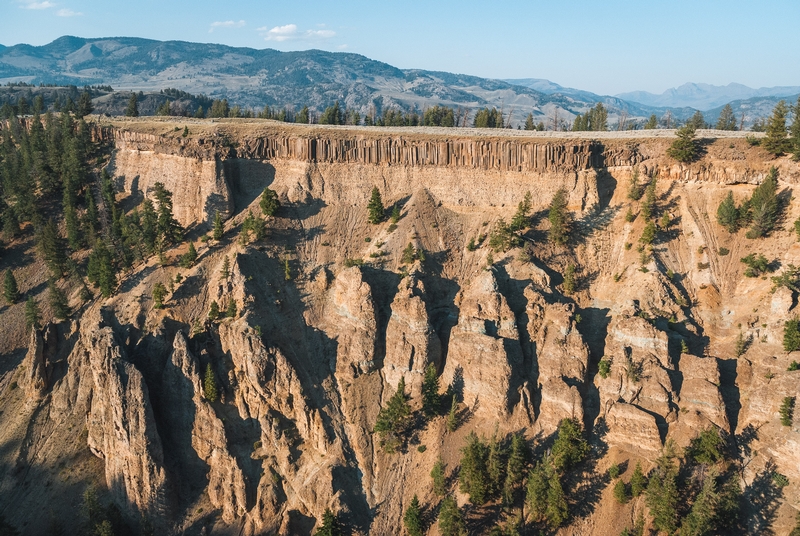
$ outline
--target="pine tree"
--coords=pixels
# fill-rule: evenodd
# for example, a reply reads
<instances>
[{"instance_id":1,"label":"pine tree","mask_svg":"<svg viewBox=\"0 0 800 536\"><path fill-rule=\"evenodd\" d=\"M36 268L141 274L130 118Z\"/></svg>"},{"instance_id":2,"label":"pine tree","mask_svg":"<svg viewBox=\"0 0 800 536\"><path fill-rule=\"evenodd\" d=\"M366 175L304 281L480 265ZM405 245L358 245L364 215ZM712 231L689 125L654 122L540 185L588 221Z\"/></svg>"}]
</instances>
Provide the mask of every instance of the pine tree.
<instances>
[{"instance_id":1,"label":"pine tree","mask_svg":"<svg viewBox=\"0 0 800 536\"><path fill-rule=\"evenodd\" d=\"M280 207L280 202L276 192L268 187L264 187L259 204L263 214L266 217L271 217L276 214Z\"/></svg>"},{"instance_id":2,"label":"pine tree","mask_svg":"<svg viewBox=\"0 0 800 536\"><path fill-rule=\"evenodd\" d=\"M64 320L68 318L70 314L70 310L66 296L63 291L58 288L54 279L48 279L49 302L52 309L54 317L59 320Z\"/></svg>"},{"instance_id":3,"label":"pine tree","mask_svg":"<svg viewBox=\"0 0 800 536\"><path fill-rule=\"evenodd\" d=\"M715 533L716 525L715 520L716 508L720 498L718 493L716 481L717 476L715 471L711 471L705 477L702 489L695 499L690 512L685 518L681 525L681 536L703 536Z\"/></svg>"},{"instance_id":4,"label":"pine tree","mask_svg":"<svg viewBox=\"0 0 800 536\"><path fill-rule=\"evenodd\" d=\"M304 106L301 110L297 115L295 119L296 123L307 124L309 123L309 110L307 106Z\"/></svg>"},{"instance_id":5,"label":"pine tree","mask_svg":"<svg viewBox=\"0 0 800 536\"><path fill-rule=\"evenodd\" d=\"M198 254L194 245L190 240L188 249L186 253L182 255L180 263L181 267L185 268L189 268L193 266L197 259Z\"/></svg>"},{"instance_id":6,"label":"pine tree","mask_svg":"<svg viewBox=\"0 0 800 536\"><path fill-rule=\"evenodd\" d=\"M373 187L370 200L367 207L368 209L368 221L372 224L380 224L383 220L385 211L380 192L377 187Z\"/></svg>"},{"instance_id":7,"label":"pine tree","mask_svg":"<svg viewBox=\"0 0 800 536\"><path fill-rule=\"evenodd\" d=\"M781 154L788 149L787 137L786 120L788 109L786 102L782 100L777 103L773 111L771 116L768 120L766 127L766 135L761 141L760 146L769 152L776 156Z\"/></svg>"},{"instance_id":8,"label":"pine tree","mask_svg":"<svg viewBox=\"0 0 800 536\"><path fill-rule=\"evenodd\" d=\"M422 387L422 395L423 411L427 417L435 416L439 409L440 404L439 387L439 381L437 371L433 363L429 363L425 370Z\"/></svg>"},{"instance_id":9,"label":"pine tree","mask_svg":"<svg viewBox=\"0 0 800 536\"><path fill-rule=\"evenodd\" d=\"M17 282L15 278L11 269L7 269L5 274L4 281L4 297L6 301L9 305L15 304L19 298L19 294Z\"/></svg>"},{"instance_id":10,"label":"pine tree","mask_svg":"<svg viewBox=\"0 0 800 536\"><path fill-rule=\"evenodd\" d=\"M506 477L503 492L503 500L506 505L512 505L516 503L517 493L524 479L527 454L527 447L524 439L521 434L516 433L512 435L510 449L506 469Z\"/></svg>"},{"instance_id":11,"label":"pine tree","mask_svg":"<svg viewBox=\"0 0 800 536\"><path fill-rule=\"evenodd\" d=\"M461 449L462 455L459 476L460 490L469 495L470 502L476 505L485 504L491 495L491 484L487 468L488 448L475 433L471 432L466 439L466 445Z\"/></svg>"},{"instance_id":12,"label":"pine tree","mask_svg":"<svg viewBox=\"0 0 800 536\"><path fill-rule=\"evenodd\" d=\"M651 114L651 115L646 123L645 123L643 128L646 130L657 129L658 125L658 120L655 114Z\"/></svg>"},{"instance_id":13,"label":"pine tree","mask_svg":"<svg viewBox=\"0 0 800 536\"><path fill-rule=\"evenodd\" d=\"M458 402L457 397L453 394L452 399L451 406L446 423L447 429L450 433L455 432L458 427L459 423L458 410Z\"/></svg>"},{"instance_id":14,"label":"pine tree","mask_svg":"<svg viewBox=\"0 0 800 536\"><path fill-rule=\"evenodd\" d=\"M558 434L551 451L552 464L555 469L559 471L566 471L583 460L588 452L589 448L588 444L582 435L582 431L580 423L576 419L572 418L570 419L564 419L559 423Z\"/></svg>"},{"instance_id":15,"label":"pine tree","mask_svg":"<svg viewBox=\"0 0 800 536\"><path fill-rule=\"evenodd\" d=\"M648 220L648 221L643 230L642 235L639 240L639 242L645 245L652 244L655 239L657 230L655 225L652 220Z\"/></svg>"},{"instance_id":16,"label":"pine tree","mask_svg":"<svg viewBox=\"0 0 800 536\"><path fill-rule=\"evenodd\" d=\"M154 309L159 309L163 308L163 301L166 295L167 291L166 287L160 282L158 282L154 285L152 293L153 305Z\"/></svg>"},{"instance_id":17,"label":"pine tree","mask_svg":"<svg viewBox=\"0 0 800 536\"><path fill-rule=\"evenodd\" d=\"M495 496L502 491L505 478L505 459L507 454L506 449L502 443L497 439L497 427L488 445L488 455L486 464L488 477L490 486L490 496Z\"/></svg>"},{"instance_id":18,"label":"pine tree","mask_svg":"<svg viewBox=\"0 0 800 536\"><path fill-rule=\"evenodd\" d=\"M631 489L631 493L633 497L638 497L646 489L647 485L647 479L642 470L641 465L638 461L631 478L630 483Z\"/></svg>"},{"instance_id":19,"label":"pine tree","mask_svg":"<svg viewBox=\"0 0 800 536\"><path fill-rule=\"evenodd\" d=\"M337 516L328 508L324 513L321 526L314 533L315 536L341 536L343 532Z\"/></svg>"},{"instance_id":20,"label":"pine tree","mask_svg":"<svg viewBox=\"0 0 800 536\"><path fill-rule=\"evenodd\" d=\"M157 229L159 236L164 239L165 244L173 244L179 242L183 236L183 229L174 217L173 212L172 193L164 187L164 183L159 182L154 183L154 194L158 204L158 212Z\"/></svg>"},{"instance_id":21,"label":"pine tree","mask_svg":"<svg viewBox=\"0 0 800 536\"><path fill-rule=\"evenodd\" d=\"M800 350L800 320L793 318L795 319L788 320L784 322L783 339L783 347L786 352L791 352Z\"/></svg>"},{"instance_id":22,"label":"pine tree","mask_svg":"<svg viewBox=\"0 0 800 536\"><path fill-rule=\"evenodd\" d=\"M694 130L702 129L706 128L706 123L703 114L698 110L689 120L686 124L690 124L696 129Z\"/></svg>"},{"instance_id":23,"label":"pine tree","mask_svg":"<svg viewBox=\"0 0 800 536\"><path fill-rule=\"evenodd\" d=\"M571 217L567 209L567 191L562 188L557 191L552 200L550 205L548 218L550 223L550 227L548 235L550 241L557 245L566 245L569 239L569 235L571 230Z\"/></svg>"},{"instance_id":24,"label":"pine tree","mask_svg":"<svg viewBox=\"0 0 800 536\"><path fill-rule=\"evenodd\" d=\"M292 278L290 265L288 257L284 257L284 277L286 281L290 281Z\"/></svg>"},{"instance_id":25,"label":"pine tree","mask_svg":"<svg viewBox=\"0 0 800 536\"><path fill-rule=\"evenodd\" d=\"M222 278L227 280L229 278L230 274L230 261L228 256L226 255L223 259L223 263L222 268L220 273Z\"/></svg>"},{"instance_id":26,"label":"pine tree","mask_svg":"<svg viewBox=\"0 0 800 536\"><path fill-rule=\"evenodd\" d=\"M59 235L52 217L40 228L37 234L37 246L40 254L50 270L53 277L60 278L64 273L66 262L66 256L63 241Z\"/></svg>"},{"instance_id":27,"label":"pine tree","mask_svg":"<svg viewBox=\"0 0 800 536\"><path fill-rule=\"evenodd\" d=\"M639 181L639 171L638 167L634 167L629 186L627 195L629 199L637 201L642 197L643 193L643 189Z\"/></svg>"},{"instance_id":28,"label":"pine tree","mask_svg":"<svg viewBox=\"0 0 800 536\"><path fill-rule=\"evenodd\" d=\"M423 529L423 525L421 517L421 507L417 496L415 493L409 506L404 513L403 521L406 531L409 536L423 536L424 533Z\"/></svg>"},{"instance_id":29,"label":"pine tree","mask_svg":"<svg viewBox=\"0 0 800 536\"><path fill-rule=\"evenodd\" d=\"M753 192L748 204L749 212L750 227L746 233L746 237L752 239L763 237L770 233L774 227L778 216L778 205L777 190L778 170L773 166L770 170L766 178Z\"/></svg>"},{"instance_id":30,"label":"pine tree","mask_svg":"<svg viewBox=\"0 0 800 536\"><path fill-rule=\"evenodd\" d=\"M737 122L734 113L730 104L726 104L721 111L721 112L715 127L718 130L735 131Z\"/></svg>"},{"instance_id":31,"label":"pine tree","mask_svg":"<svg viewBox=\"0 0 800 536\"><path fill-rule=\"evenodd\" d=\"M99 287L104 298L111 296L116 285L116 276L113 264L112 256L102 240L98 240L95 247L89 256L87 271L87 278L96 288Z\"/></svg>"},{"instance_id":32,"label":"pine tree","mask_svg":"<svg viewBox=\"0 0 800 536\"><path fill-rule=\"evenodd\" d=\"M518 205L517 211L514 216L513 216L509 225L511 231L517 232L529 226L530 218L531 202L532 200L530 190L525 195L523 200Z\"/></svg>"},{"instance_id":33,"label":"pine tree","mask_svg":"<svg viewBox=\"0 0 800 536\"><path fill-rule=\"evenodd\" d=\"M204 380L203 384L204 396L209 402L216 402L219 398L219 394L215 375L210 363L208 363L205 370Z\"/></svg>"},{"instance_id":34,"label":"pine tree","mask_svg":"<svg viewBox=\"0 0 800 536\"><path fill-rule=\"evenodd\" d=\"M547 496L549 487L548 472L548 462L546 459L534 465L529 474L526 490L526 502L529 513L535 521L539 521L545 518L547 507Z\"/></svg>"},{"instance_id":35,"label":"pine tree","mask_svg":"<svg viewBox=\"0 0 800 536\"><path fill-rule=\"evenodd\" d=\"M224 234L224 226L223 222L222 217L219 211L215 211L215 215L213 229L213 239L216 241L220 241Z\"/></svg>"},{"instance_id":36,"label":"pine tree","mask_svg":"<svg viewBox=\"0 0 800 536\"><path fill-rule=\"evenodd\" d=\"M136 93L132 92L130 99L129 99L125 114L128 117L139 117L138 102L138 98Z\"/></svg>"},{"instance_id":37,"label":"pine tree","mask_svg":"<svg viewBox=\"0 0 800 536\"><path fill-rule=\"evenodd\" d=\"M793 153L793 160L796 161L800 160L800 95L796 104L793 108L793 121L789 131L790 141L789 140L790 146L789 150Z\"/></svg>"},{"instance_id":38,"label":"pine tree","mask_svg":"<svg viewBox=\"0 0 800 536\"><path fill-rule=\"evenodd\" d=\"M525 123L524 130L528 131L532 131L536 130L532 113L529 113L529 114L526 119Z\"/></svg>"},{"instance_id":39,"label":"pine tree","mask_svg":"<svg viewBox=\"0 0 800 536\"><path fill-rule=\"evenodd\" d=\"M739 210L735 204L732 191L729 190L727 195L717 208L717 222L722 226L730 233L734 233L738 230L740 218Z\"/></svg>"},{"instance_id":40,"label":"pine tree","mask_svg":"<svg viewBox=\"0 0 800 536\"><path fill-rule=\"evenodd\" d=\"M677 509L679 497L677 487L677 480L678 470L668 450L657 461L658 466L649 478L646 494L646 502L653 520L653 526L659 530L671 534L677 529L677 522L678 516Z\"/></svg>"},{"instance_id":41,"label":"pine tree","mask_svg":"<svg viewBox=\"0 0 800 536\"><path fill-rule=\"evenodd\" d=\"M439 512L438 523L439 529L441 536L467 536L466 527L463 515L458 507L456 500L451 496L447 495L442 501Z\"/></svg>"},{"instance_id":42,"label":"pine tree","mask_svg":"<svg viewBox=\"0 0 800 536\"><path fill-rule=\"evenodd\" d=\"M566 522L569 517L568 508L563 490L558 473L551 469L548 476L547 506L545 512L548 524L552 529L556 529Z\"/></svg>"},{"instance_id":43,"label":"pine tree","mask_svg":"<svg viewBox=\"0 0 800 536\"><path fill-rule=\"evenodd\" d=\"M382 445L387 452L392 452L400 445L400 436L405 432L407 427L410 423L411 411L405 392L405 382L403 377L401 377L396 391L389 400L386 406L380 410L373 431L380 435Z\"/></svg>"},{"instance_id":44,"label":"pine tree","mask_svg":"<svg viewBox=\"0 0 800 536\"><path fill-rule=\"evenodd\" d=\"M218 319L220 315L220 311L217 303L214 299L210 305L210 307L208 315L208 319L212 321L214 321Z\"/></svg>"},{"instance_id":45,"label":"pine tree","mask_svg":"<svg viewBox=\"0 0 800 536\"><path fill-rule=\"evenodd\" d=\"M226 310L226 317L231 318L235 318L237 315L237 308L236 301L233 299L229 299Z\"/></svg>"},{"instance_id":46,"label":"pine tree","mask_svg":"<svg viewBox=\"0 0 800 536\"><path fill-rule=\"evenodd\" d=\"M623 480L619 479L616 483L613 490L613 494L616 500L620 504L626 504L630 499L627 488L626 484Z\"/></svg>"},{"instance_id":47,"label":"pine tree","mask_svg":"<svg viewBox=\"0 0 800 536\"><path fill-rule=\"evenodd\" d=\"M400 219L401 215L400 210L398 204L394 204L392 210L390 220L392 224L397 224Z\"/></svg>"},{"instance_id":48,"label":"pine tree","mask_svg":"<svg viewBox=\"0 0 800 536\"><path fill-rule=\"evenodd\" d=\"M90 93L88 91L84 91L80 96L76 110L76 117L82 118L90 114L94 110Z\"/></svg>"},{"instance_id":49,"label":"pine tree","mask_svg":"<svg viewBox=\"0 0 800 536\"><path fill-rule=\"evenodd\" d=\"M676 133L677 138L667 150L667 156L671 157L680 162L685 163L689 163L695 160L698 155L698 148L694 138L696 129L694 124L690 122L678 129Z\"/></svg>"},{"instance_id":50,"label":"pine tree","mask_svg":"<svg viewBox=\"0 0 800 536\"><path fill-rule=\"evenodd\" d=\"M443 460L439 457L435 463L430 473L433 484L433 492L439 496L444 496L446 492L446 484L444 466Z\"/></svg>"},{"instance_id":51,"label":"pine tree","mask_svg":"<svg viewBox=\"0 0 800 536\"><path fill-rule=\"evenodd\" d=\"M26 301L25 310L25 315L26 327L30 330L31 328L40 329L40 316L39 312L38 305L33 296L29 296Z\"/></svg>"}]
</instances>

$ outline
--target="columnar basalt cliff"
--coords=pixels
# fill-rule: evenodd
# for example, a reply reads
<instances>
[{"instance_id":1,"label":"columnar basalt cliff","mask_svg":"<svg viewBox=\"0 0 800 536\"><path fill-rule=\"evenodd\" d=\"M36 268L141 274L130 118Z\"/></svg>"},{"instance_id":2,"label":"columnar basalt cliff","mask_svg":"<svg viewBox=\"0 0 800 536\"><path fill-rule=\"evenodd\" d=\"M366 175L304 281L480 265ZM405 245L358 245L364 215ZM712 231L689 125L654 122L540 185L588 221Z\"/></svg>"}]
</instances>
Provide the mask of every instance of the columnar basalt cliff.
<instances>
[{"instance_id":1,"label":"columnar basalt cliff","mask_svg":"<svg viewBox=\"0 0 800 536\"><path fill-rule=\"evenodd\" d=\"M172 192L175 214L200 254L193 267L178 266L184 245L130 268L111 299L96 298L79 308L79 289L70 289L73 319L37 330L14 344L28 347L27 356L0 376L2 514L27 534L43 533L49 521L25 514L50 503L64 519L78 519L62 493L79 496L88 481L117 504L133 525L145 519L164 534L311 534L329 508L355 533L394 534L413 495L433 510L438 503L428 474L439 457L454 476L466 434L523 434L538 456L548 449L562 419L577 419L593 447L585 471L592 486L578 486L569 500L576 517L564 533L618 534L644 505L643 498L618 506L602 473L612 463L652 467L665 445L683 449L702 429L722 430L741 466L745 526L756 532L769 525L778 533L791 525L800 482L800 416L783 426L778 415L783 398L800 396L799 372L787 370L794 356L782 350L782 324L796 313L796 288L773 289L770 279L744 278L740 257L759 251L781 268L800 264L800 249L790 228L800 208L789 196L800 177L800 167L788 157L772 159L741 137L707 138L700 161L681 166L663 155L671 139L628 134L591 139L468 131L305 127L253 121L172 120L109 121L93 127L93 138L107 145L121 206L132 208L160 182ZM715 220L716 207L730 188L741 201L774 165L779 171L783 223L766 239L752 240L725 231ZM403 378L414 417L392 453L374 432L378 417ZM643 182L657 176L657 215L668 215L652 248L636 250L645 222L627 189L634 174ZM264 241L241 241L236 234L248 212L260 217L259 196L266 186L276 191L283 207L267 221ZM549 244L547 210L554 193L565 188L574 224L568 248ZM528 191L532 210L514 248L489 247L500 220L509 221ZM440 381L441 407L425 417L421 409L424 371L432 364ZM769 519L761 514L763 484L777 471L790 481L771 498ZM374 186L388 209L386 222L369 225L365 208ZM471 531L488 530L500 510L473 508L469 517ZM227 220L222 240L200 240L218 211ZM163 309L153 308L152 293L157 282L169 289ZM232 303L236 318L208 318L212 300L224 313ZM447 431L453 396L458 429ZM736 340L740 332L749 342L737 356ZM23 321L1 309L0 321ZM575 280L564 282L570 265Z\"/></svg>"}]
</instances>

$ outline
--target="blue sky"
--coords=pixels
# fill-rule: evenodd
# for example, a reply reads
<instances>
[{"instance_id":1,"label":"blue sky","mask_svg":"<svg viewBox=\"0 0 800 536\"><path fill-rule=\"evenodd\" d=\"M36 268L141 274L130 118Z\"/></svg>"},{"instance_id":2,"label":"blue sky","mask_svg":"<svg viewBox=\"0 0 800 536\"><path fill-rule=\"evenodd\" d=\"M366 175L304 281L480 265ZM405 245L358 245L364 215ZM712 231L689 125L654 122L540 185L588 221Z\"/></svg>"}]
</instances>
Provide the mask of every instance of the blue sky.
<instances>
[{"instance_id":1,"label":"blue sky","mask_svg":"<svg viewBox=\"0 0 800 536\"><path fill-rule=\"evenodd\" d=\"M203 0L188 2L144 0L0 0L0 43L42 45L64 34L85 37L131 36L165 40L181 40L283 50L320 49L358 53L399 67L449 71L494 78L545 78L566 86L607 94L642 89L658 93L689 81L723 85L734 81L753 87L800 84L800 46L798 42L800 0L671 0L619 0L437 1L406 0L401 2L296 0L272 1L239 0L231 3Z\"/></svg>"}]
</instances>

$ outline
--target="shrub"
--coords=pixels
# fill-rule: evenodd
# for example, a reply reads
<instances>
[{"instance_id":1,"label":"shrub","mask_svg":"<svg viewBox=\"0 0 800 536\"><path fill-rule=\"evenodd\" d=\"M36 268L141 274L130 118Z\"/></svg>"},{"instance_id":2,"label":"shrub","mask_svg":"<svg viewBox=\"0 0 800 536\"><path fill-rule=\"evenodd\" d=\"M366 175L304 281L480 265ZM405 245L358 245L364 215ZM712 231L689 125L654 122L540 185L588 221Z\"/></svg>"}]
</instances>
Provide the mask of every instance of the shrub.
<instances>
[{"instance_id":1,"label":"shrub","mask_svg":"<svg viewBox=\"0 0 800 536\"><path fill-rule=\"evenodd\" d=\"M635 215L630 207L629 207L627 212L625 216L625 221L629 223L633 222L636 218L636 213Z\"/></svg>"},{"instance_id":2,"label":"shrub","mask_svg":"<svg viewBox=\"0 0 800 536\"><path fill-rule=\"evenodd\" d=\"M619 477L620 473L620 469L618 464L613 464L613 465L609 467L608 472L609 476L613 479L615 479Z\"/></svg>"},{"instance_id":3,"label":"shrub","mask_svg":"<svg viewBox=\"0 0 800 536\"><path fill-rule=\"evenodd\" d=\"M362 259L358 259L348 258L343 261L343 265L348 268L350 267L357 266L362 266L364 262Z\"/></svg>"},{"instance_id":4,"label":"shrub","mask_svg":"<svg viewBox=\"0 0 800 536\"><path fill-rule=\"evenodd\" d=\"M730 253L729 249L728 249L724 247L720 247L718 251L718 254L721 256L726 256Z\"/></svg>"},{"instance_id":5,"label":"shrub","mask_svg":"<svg viewBox=\"0 0 800 536\"><path fill-rule=\"evenodd\" d=\"M763 254L756 255L752 253L744 257L739 260L748 267L745 271L745 277L758 277L765 273L773 271L769 262Z\"/></svg>"},{"instance_id":6,"label":"shrub","mask_svg":"<svg viewBox=\"0 0 800 536\"><path fill-rule=\"evenodd\" d=\"M786 352L790 352L800 350L800 321L796 318L785 321L783 335L783 347Z\"/></svg>"},{"instance_id":7,"label":"shrub","mask_svg":"<svg viewBox=\"0 0 800 536\"><path fill-rule=\"evenodd\" d=\"M611 365L611 361L607 359L601 359L598 365L598 372L603 379L607 378L610 373Z\"/></svg>"},{"instance_id":8,"label":"shrub","mask_svg":"<svg viewBox=\"0 0 800 536\"><path fill-rule=\"evenodd\" d=\"M795 371L800 370L800 363L797 363L799 362L793 360L790 364L787 370L788 371Z\"/></svg>"}]
</instances>

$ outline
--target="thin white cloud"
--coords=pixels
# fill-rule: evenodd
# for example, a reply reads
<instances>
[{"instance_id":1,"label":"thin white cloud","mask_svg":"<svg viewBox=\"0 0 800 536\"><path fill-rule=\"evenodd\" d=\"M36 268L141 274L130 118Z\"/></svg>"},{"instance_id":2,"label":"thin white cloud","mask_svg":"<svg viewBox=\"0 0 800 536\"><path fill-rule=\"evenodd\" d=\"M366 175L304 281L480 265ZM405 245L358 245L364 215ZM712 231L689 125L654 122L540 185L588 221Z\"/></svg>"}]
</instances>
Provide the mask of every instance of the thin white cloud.
<instances>
[{"instance_id":1,"label":"thin white cloud","mask_svg":"<svg viewBox=\"0 0 800 536\"><path fill-rule=\"evenodd\" d=\"M79 16L83 15L83 13L74 11L70 9L66 8L65 9L61 9L57 12L57 16L62 17L68 17Z\"/></svg>"},{"instance_id":2,"label":"thin white cloud","mask_svg":"<svg viewBox=\"0 0 800 536\"><path fill-rule=\"evenodd\" d=\"M246 22L242 20L237 21L229 20L227 21L217 21L213 22L210 26L209 33L213 33L215 29L222 28L240 28L245 26Z\"/></svg>"},{"instance_id":3,"label":"thin white cloud","mask_svg":"<svg viewBox=\"0 0 800 536\"><path fill-rule=\"evenodd\" d=\"M265 26L256 30L263 36L266 41L271 41L282 42L292 40L317 40L326 39L336 36L335 32L331 30L309 30L301 31L296 24L289 24L281 26L276 26L270 29Z\"/></svg>"},{"instance_id":4,"label":"thin white cloud","mask_svg":"<svg viewBox=\"0 0 800 536\"><path fill-rule=\"evenodd\" d=\"M348 49L348 45L346 44L342 44L335 47L339 50L344 50Z\"/></svg>"},{"instance_id":5,"label":"thin white cloud","mask_svg":"<svg viewBox=\"0 0 800 536\"><path fill-rule=\"evenodd\" d=\"M43 1L28 1L19 6L21 9L40 10L48 9L54 7L56 4L46 0Z\"/></svg>"}]
</instances>

